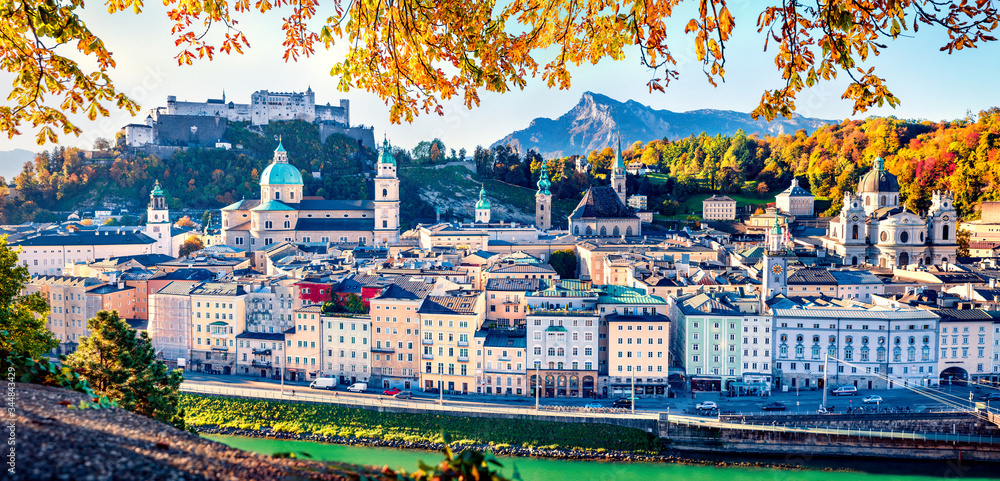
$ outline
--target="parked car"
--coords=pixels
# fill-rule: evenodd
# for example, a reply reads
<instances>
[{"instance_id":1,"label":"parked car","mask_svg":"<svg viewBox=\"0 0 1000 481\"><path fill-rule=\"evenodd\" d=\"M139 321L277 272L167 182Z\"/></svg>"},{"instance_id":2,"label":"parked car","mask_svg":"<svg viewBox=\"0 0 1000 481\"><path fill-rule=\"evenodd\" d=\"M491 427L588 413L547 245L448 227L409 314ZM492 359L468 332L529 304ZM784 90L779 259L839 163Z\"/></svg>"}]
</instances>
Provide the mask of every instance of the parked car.
<instances>
[{"instance_id":1,"label":"parked car","mask_svg":"<svg viewBox=\"0 0 1000 481\"><path fill-rule=\"evenodd\" d=\"M620 398L614 400L612 404L612 408L631 408L632 404L631 400L626 398Z\"/></svg>"},{"instance_id":2,"label":"parked car","mask_svg":"<svg viewBox=\"0 0 1000 481\"><path fill-rule=\"evenodd\" d=\"M867 396L861 401L865 404L879 404L883 402L883 400L881 396L875 395L869 395L871 396Z\"/></svg>"},{"instance_id":3,"label":"parked car","mask_svg":"<svg viewBox=\"0 0 1000 481\"><path fill-rule=\"evenodd\" d=\"M350 392L360 393L366 391L368 387L367 383L355 383L351 385L346 390Z\"/></svg>"},{"instance_id":4,"label":"parked car","mask_svg":"<svg viewBox=\"0 0 1000 481\"><path fill-rule=\"evenodd\" d=\"M855 396L859 393L857 387L848 385L846 386L840 386L831 390L830 393L835 396Z\"/></svg>"},{"instance_id":5,"label":"parked car","mask_svg":"<svg viewBox=\"0 0 1000 481\"><path fill-rule=\"evenodd\" d=\"M782 411L786 410L786 405L780 402L773 402L763 405L761 409L764 411Z\"/></svg>"},{"instance_id":6,"label":"parked car","mask_svg":"<svg viewBox=\"0 0 1000 481\"><path fill-rule=\"evenodd\" d=\"M713 410L718 409L717 403L713 401L704 401L697 404L696 407L697 410Z\"/></svg>"},{"instance_id":7,"label":"parked car","mask_svg":"<svg viewBox=\"0 0 1000 481\"><path fill-rule=\"evenodd\" d=\"M592 402L594 403L589 403L584 406L587 409L599 409L603 407L600 403Z\"/></svg>"},{"instance_id":8,"label":"parked car","mask_svg":"<svg viewBox=\"0 0 1000 481\"><path fill-rule=\"evenodd\" d=\"M397 388L391 388L383 391L382 395L394 396L399 393L401 392L401 390Z\"/></svg>"},{"instance_id":9,"label":"parked car","mask_svg":"<svg viewBox=\"0 0 1000 481\"><path fill-rule=\"evenodd\" d=\"M399 399L412 399L412 392L410 391L399 391L393 395L394 398Z\"/></svg>"},{"instance_id":10,"label":"parked car","mask_svg":"<svg viewBox=\"0 0 1000 481\"><path fill-rule=\"evenodd\" d=\"M983 397L982 399L986 401L1000 401L1000 393L992 393Z\"/></svg>"}]
</instances>

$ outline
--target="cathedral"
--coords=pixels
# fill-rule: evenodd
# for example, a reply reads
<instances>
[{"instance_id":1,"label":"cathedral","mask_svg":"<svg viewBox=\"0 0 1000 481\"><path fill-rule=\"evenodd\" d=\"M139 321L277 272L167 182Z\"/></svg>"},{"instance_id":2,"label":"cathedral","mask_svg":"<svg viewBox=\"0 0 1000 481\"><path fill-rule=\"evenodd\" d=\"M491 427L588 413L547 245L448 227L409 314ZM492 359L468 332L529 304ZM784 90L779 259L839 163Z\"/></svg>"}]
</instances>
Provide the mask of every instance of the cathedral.
<instances>
[{"instance_id":1,"label":"cathedral","mask_svg":"<svg viewBox=\"0 0 1000 481\"><path fill-rule=\"evenodd\" d=\"M299 170L289 163L287 153L280 142L274 153L273 162L262 171L260 179L261 199L244 200L222 208L222 226L219 243L250 251L260 250L276 242L315 242L354 243L362 245L383 245L399 242L399 184L396 161L391 154L391 147L386 139L377 162L377 174L374 180L375 200L326 200L319 197L303 197L303 181Z\"/></svg>"},{"instance_id":2,"label":"cathedral","mask_svg":"<svg viewBox=\"0 0 1000 481\"><path fill-rule=\"evenodd\" d=\"M900 204L898 179L886 170L882 158L876 158L870 171L860 179L856 194L845 193L840 216L831 220L827 236L823 238L824 247L836 252L849 265L874 265L879 267L902 268L908 265L939 265L955 261L957 251L956 234L957 217L951 192L934 192L931 207L926 217L916 214Z\"/></svg>"}]
</instances>

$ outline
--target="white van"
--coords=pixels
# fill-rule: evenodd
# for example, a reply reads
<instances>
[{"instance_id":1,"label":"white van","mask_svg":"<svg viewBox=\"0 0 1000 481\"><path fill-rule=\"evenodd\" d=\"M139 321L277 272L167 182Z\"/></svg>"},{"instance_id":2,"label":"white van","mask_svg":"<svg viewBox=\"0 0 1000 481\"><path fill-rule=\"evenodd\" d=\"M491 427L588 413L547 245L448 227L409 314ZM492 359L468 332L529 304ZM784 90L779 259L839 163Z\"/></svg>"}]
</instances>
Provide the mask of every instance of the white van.
<instances>
[{"instance_id":1,"label":"white van","mask_svg":"<svg viewBox=\"0 0 1000 481\"><path fill-rule=\"evenodd\" d=\"M350 392L354 392L358 393L366 391L368 386L367 383L355 383L353 384L346 389Z\"/></svg>"},{"instance_id":2,"label":"white van","mask_svg":"<svg viewBox=\"0 0 1000 481\"><path fill-rule=\"evenodd\" d=\"M336 378L324 378L320 377L313 381L309 386L310 388L315 389L324 389L331 390L335 389L338 383Z\"/></svg>"},{"instance_id":3,"label":"white van","mask_svg":"<svg viewBox=\"0 0 1000 481\"><path fill-rule=\"evenodd\" d=\"M837 396L855 396L859 393L857 387L849 385L840 386L830 391L832 395Z\"/></svg>"}]
</instances>

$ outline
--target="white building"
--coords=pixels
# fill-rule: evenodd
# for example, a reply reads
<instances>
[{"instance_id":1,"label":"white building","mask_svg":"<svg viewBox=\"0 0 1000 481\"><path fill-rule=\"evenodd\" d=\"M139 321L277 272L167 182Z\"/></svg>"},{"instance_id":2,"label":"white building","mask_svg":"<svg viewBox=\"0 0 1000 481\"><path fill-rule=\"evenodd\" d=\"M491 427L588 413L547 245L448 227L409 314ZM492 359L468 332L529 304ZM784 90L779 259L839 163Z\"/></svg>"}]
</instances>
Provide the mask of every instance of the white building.
<instances>
[{"instance_id":1,"label":"white building","mask_svg":"<svg viewBox=\"0 0 1000 481\"><path fill-rule=\"evenodd\" d=\"M775 205L780 212L794 216L799 216L810 217L814 216L814 202L815 198L811 193L800 187L797 178L793 178L790 187L776 196Z\"/></svg>"},{"instance_id":2,"label":"white building","mask_svg":"<svg viewBox=\"0 0 1000 481\"><path fill-rule=\"evenodd\" d=\"M528 298L530 311L526 318L527 377L529 390L533 390L540 375L543 397L586 397L597 391L599 360L600 315L596 309L596 295L583 291L570 291L564 287L554 286L544 291L532 293ZM560 296L565 292L567 297Z\"/></svg>"},{"instance_id":3,"label":"white building","mask_svg":"<svg viewBox=\"0 0 1000 481\"><path fill-rule=\"evenodd\" d=\"M322 373L323 377L336 377L342 385L358 382L368 382L371 374L371 353L372 347L371 318L367 316L337 316L322 316L323 328L322 336L323 362Z\"/></svg>"}]
</instances>

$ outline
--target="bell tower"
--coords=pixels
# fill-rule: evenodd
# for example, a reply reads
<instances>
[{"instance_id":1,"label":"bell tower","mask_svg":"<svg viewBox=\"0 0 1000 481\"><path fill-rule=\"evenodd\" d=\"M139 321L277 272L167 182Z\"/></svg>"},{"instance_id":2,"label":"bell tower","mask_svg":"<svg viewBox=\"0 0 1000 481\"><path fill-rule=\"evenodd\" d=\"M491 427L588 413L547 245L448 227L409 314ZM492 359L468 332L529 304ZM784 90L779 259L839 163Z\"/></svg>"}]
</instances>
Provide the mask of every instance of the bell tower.
<instances>
[{"instance_id":1,"label":"bell tower","mask_svg":"<svg viewBox=\"0 0 1000 481\"><path fill-rule=\"evenodd\" d=\"M536 228L542 231L548 231L551 227L551 193L549 189L551 183L548 177L546 164L543 160L537 184L538 190L535 196L536 200Z\"/></svg>"},{"instance_id":2,"label":"bell tower","mask_svg":"<svg viewBox=\"0 0 1000 481\"><path fill-rule=\"evenodd\" d=\"M491 212L491 206L485 195L485 188L482 186L479 195L479 199L475 205L475 222L488 224L490 222Z\"/></svg>"},{"instance_id":3,"label":"bell tower","mask_svg":"<svg viewBox=\"0 0 1000 481\"><path fill-rule=\"evenodd\" d=\"M374 180L375 197L375 226L373 234L376 243L384 244L395 243L399 241L399 208L400 204L399 189L399 180L397 176L397 164L391 152L392 148L388 140L384 138L383 147L378 159L377 174Z\"/></svg>"},{"instance_id":4,"label":"bell tower","mask_svg":"<svg viewBox=\"0 0 1000 481\"><path fill-rule=\"evenodd\" d=\"M787 272L788 262L787 237L780 225L776 223L767 236L766 252L763 261L763 269L761 273L762 288L761 303L765 302L780 294L787 295Z\"/></svg>"},{"instance_id":5,"label":"bell tower","mask_svg":"<svg viewBox=\"0 0 1000 481\"><path fill-rule=\"evenodd\" d=\"M147 210L147 221L144 233L156 241L151 247L151 254L157 254L174 255L171 236L171 224L169 216L169 210L166 203L165 194L157 180L150 195L150 201Z\"/></svg>"}]
</instances>

